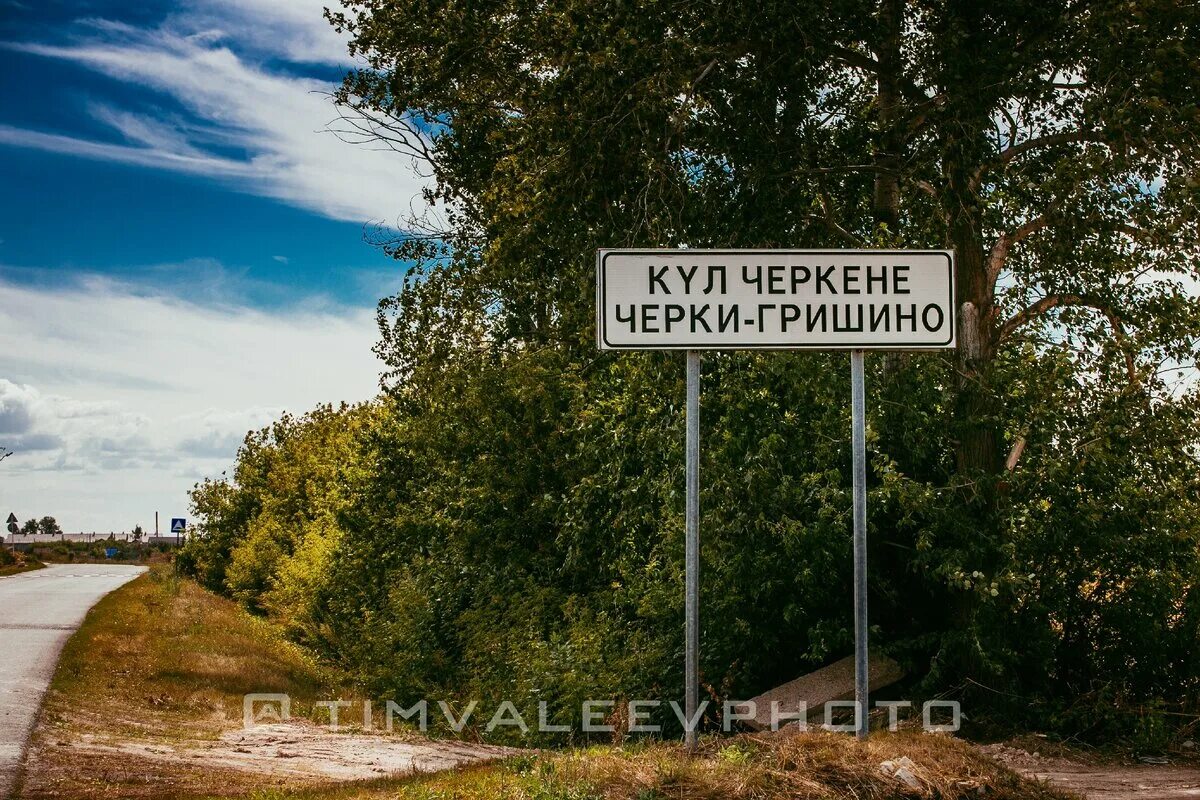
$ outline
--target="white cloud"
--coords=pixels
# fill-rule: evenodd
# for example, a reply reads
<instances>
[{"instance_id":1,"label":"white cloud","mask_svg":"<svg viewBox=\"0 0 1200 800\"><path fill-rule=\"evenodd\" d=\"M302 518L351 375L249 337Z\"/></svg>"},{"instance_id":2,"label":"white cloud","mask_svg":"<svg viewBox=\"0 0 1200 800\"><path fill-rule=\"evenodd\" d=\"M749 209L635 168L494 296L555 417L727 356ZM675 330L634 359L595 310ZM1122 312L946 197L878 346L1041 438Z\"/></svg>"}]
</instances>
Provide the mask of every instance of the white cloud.
<instances>
[{"instance_id":1,"label":"white cloud","mask_svg":"<svg viewBox=\"0 0 1200 800\"><path fill-rule=\"evenodd\" d=\"M249 30L253 32L252 40L245 43L269 49L268 53L302 63L345 64L349 58L346 40L324 19L324 8L338 8L339 4L330 0L206 0L192 3L180 17L180 23L194 29Z\"/></svg>"},{"instance_id":2,"label":"white cloud","mask_svg":"<svg viewBox=\"0 0 1200 800\"><path fill-rule=\"evenodd\" d=\"M5 144L139 166L164 169L216 178L228 177L255 178L257 174L253 165L213 156L195 155L157 147L138 147L119 145L42 132L0 124L0 144Z\"/></svg>"},{"instance_id":3,"label":"white cloud","mask_svg":"<svg viewBox=\"0 0 1200 800\"><path fill-rule=\"evenodd\" d=\"M192 121L93 104L90 112L126 140L124 145L9 126L0 126L0 143L213 177L243 191L266 196L340 220L394 222L421 205L421 189L427 184L408 159L386 150L343 142L327 130L337 115L329 97L336 84L270 69L261 62L270 57L326 63L348 63L344 42L321 17L321 3L262 0L207 0L172 18L156 30L141 31L119 23L89 20L87 37L65 45L10 43L7 47L40 56L73 62L121 81L168 95L187 109Z\"/></svg>"},{"instance_id":4,"label":"white cloud","mask_svg":"<svg viewBox=\"0 0 1200 800\"><path fill-rule=\"evenodd\" d=\"M379 369L370 349L376 337L373 313L367 309L288 310L268 312L230 305L198 306L170 296L90 276L68 286L34 288L0 280L0 443L16 453L0 463L0 512L15 511L21 519L52 513L69 530L129 529L133 524L152 525L154 510L169 516L184 516L187 490L198 479L227 469L245 433L275 420L285 409L300 413L322 402L359 401L374 396Z\"/></svg>"}]
</instances>

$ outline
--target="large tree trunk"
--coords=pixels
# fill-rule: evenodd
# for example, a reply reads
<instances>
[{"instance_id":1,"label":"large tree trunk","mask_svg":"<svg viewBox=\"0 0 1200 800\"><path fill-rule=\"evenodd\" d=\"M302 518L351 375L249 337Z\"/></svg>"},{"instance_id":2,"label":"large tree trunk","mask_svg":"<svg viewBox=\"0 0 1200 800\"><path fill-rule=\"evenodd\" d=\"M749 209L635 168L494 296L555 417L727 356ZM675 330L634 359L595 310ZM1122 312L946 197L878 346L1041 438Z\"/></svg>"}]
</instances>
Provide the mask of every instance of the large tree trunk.
<instances>
[{"instance_id":1,"label":"large tree trunk","mask_svg":"<svg viewBox=\"0 0 1200 800\"><path fill-rule=\"evenodd\" d=\"M959 427L956 457L957 472L973 481L994 476L1000 468L1000 453L994 415L994 394L991 389L992 363L995 353L992 309L993 299L991 287L986 286L985 254L975 219L958 220L950 235L956 255L956 272L959 308L957 364L957 392L956 415Z\"/></svg>"},{"instance_id":2,"label":"large tree trunk","mask_svg":"<svg viewBox=\"0 0 1200 800\"><path fill-rule=\"evenodd\" d=\"M994 286L987 272L987 253L983 239L981 203L971 177L983 154L982 135L964 126L946 139L944 208L949 227L949 239L956 256L956 277L959 309L954 418L958 496L963 516L956 548L967 558L960 566L968 573L978 570L990 578L999 566L999 550L985 543L996 541L997 520L996 485L1002 463L997 422L997 399L992 387L996 341L994 327ZM973 636L981 606L978 593L958 590L951 595L946 622L949 630L960 634L959 647L947 657L964 676L986 677L987 663Z\"/></svg>"},{"instance_id":3,"label":"large tree trunk","mask_svg":"<svg viewBox=\"0 0 1200 800\"><path fill-rule=\"evenodd\" d=\"M873 198L873 215L875 223L885 225L893 235L899 228L899 203L900 199L899 170L903 142L897 127L901 97L897 82L901 65L900 49L903 20L904 0L882 0L877 17L878 33L876 56L879 66L877 81L877 102L879 129L874 161L880 169L875 176Z\"/></svg>"},{"instance_id":4,"label":"large tree trunk","mask_svg":"<svg viewBox=\"0 0 1200 800\"><path fill-rule=\"evenodd\" d=\"M981 490L986 504L987 485L1000 469L1001 462L995 418L995 395L991 387L992 363L995 355L994 304L994 286L987 272L987 260L982 228L981 203L970 174L981 156L978 144L982 137L971 136L966 140L956 137L947 142L945 209L949 225L949 238L956 255L956 277L959 309L956 389L957 393L956 418L958 433L956 460L957 472Z\"/></svg>"}]
</instances>

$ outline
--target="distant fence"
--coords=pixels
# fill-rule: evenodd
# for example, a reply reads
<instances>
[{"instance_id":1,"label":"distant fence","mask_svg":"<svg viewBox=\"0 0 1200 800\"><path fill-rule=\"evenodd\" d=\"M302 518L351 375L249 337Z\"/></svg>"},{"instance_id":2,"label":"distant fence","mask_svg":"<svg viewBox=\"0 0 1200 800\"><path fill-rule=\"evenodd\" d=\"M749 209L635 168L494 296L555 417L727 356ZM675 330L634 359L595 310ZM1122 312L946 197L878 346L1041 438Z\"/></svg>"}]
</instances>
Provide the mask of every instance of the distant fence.
<instances>
[{"instance_id":1,"label":"distant fence","mask_svg":"<svg viewBox=\"0 0 1200 800\"><path fill-rule=\"evenodd\" d=\"M87 533L39 534L11 534L6 537L0 537L0 542L14 546L52 543L61 541L86 543L110 541L138 542L130 532L94 532ZM187 539L177 535L165 536L143 535L140 541L149 544L157 544L178 545Z\"/></svg>"}]
</instances>

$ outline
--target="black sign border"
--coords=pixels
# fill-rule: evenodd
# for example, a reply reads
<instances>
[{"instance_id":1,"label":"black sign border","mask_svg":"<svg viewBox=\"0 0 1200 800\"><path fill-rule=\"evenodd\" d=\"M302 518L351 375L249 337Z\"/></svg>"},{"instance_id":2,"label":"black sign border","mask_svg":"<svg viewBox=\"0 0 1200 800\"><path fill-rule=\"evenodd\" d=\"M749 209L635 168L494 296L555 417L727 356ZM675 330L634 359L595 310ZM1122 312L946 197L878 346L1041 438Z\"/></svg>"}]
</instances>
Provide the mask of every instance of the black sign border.
<instances>
[{"instance_id":1,"label":"black sign border","mask_svg":"<svg viewBox=\"0 0 1200 800\"><path fill-rule=\"evenodd\" d=\"M957 314L955 268L955 253L950 250L944 250L804 249L629 249L597 249L597 339L599 349L620 350L695 350L718 351L759 350L777 351L794 350L840 351L863 350L886 351L894 350L927 351L954 349L957 330ZM755 254L766 256L774 255L839 256L852 253L875 256L914 255L938 255L946 257L949 281L950 336L945 343L938 344L901 342L884 345L862 344L827 344L759 343L738 346L698 344L667 345L655 344L632 344L614 345L607 340L607 329L604 310L606 306L606 261L609 255L638 256L742 255Z\"/></svg>"}]
</instances>

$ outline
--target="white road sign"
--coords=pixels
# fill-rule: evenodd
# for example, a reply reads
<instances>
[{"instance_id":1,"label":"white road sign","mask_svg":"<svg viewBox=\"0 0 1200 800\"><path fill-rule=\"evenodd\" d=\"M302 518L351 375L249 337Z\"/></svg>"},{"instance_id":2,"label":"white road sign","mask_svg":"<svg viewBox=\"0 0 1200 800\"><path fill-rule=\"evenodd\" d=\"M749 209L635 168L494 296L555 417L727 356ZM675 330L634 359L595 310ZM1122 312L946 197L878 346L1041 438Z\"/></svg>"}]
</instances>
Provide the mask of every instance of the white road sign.
<instances>
[{"instance_id":1,"label":"white road sign","mask_svg":"<svg viewBox=\"0 0 1200 800\"><path fill-rule=\"evenodd\" d=\"M953 252L944 251L822 250L599 250L597 268L597 310L598 342L600 349L937 349L954 347L956 326Z\"/></svg>"}]
</instances>

